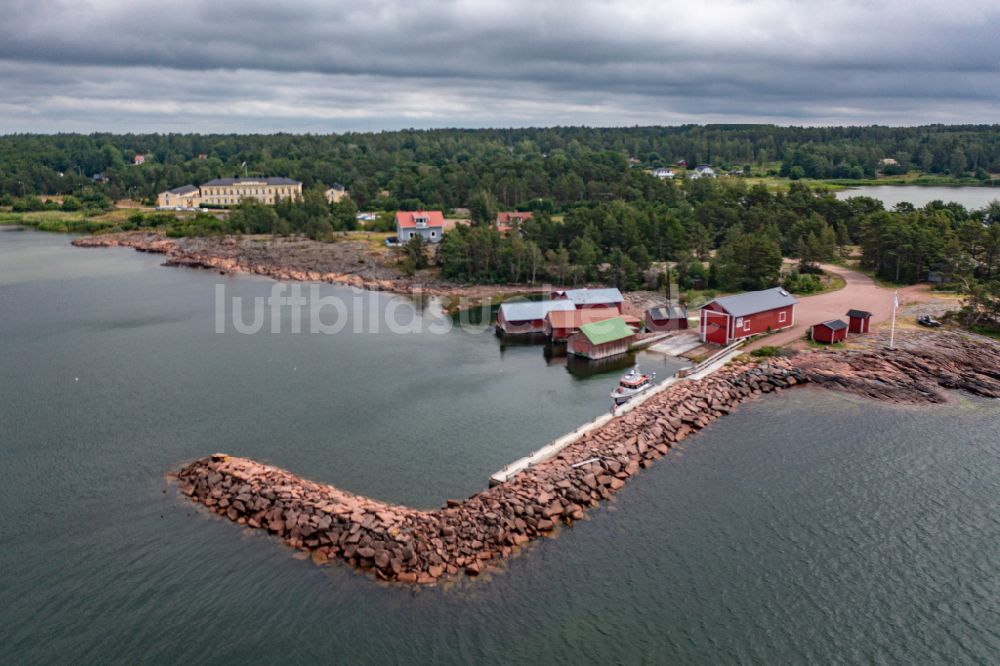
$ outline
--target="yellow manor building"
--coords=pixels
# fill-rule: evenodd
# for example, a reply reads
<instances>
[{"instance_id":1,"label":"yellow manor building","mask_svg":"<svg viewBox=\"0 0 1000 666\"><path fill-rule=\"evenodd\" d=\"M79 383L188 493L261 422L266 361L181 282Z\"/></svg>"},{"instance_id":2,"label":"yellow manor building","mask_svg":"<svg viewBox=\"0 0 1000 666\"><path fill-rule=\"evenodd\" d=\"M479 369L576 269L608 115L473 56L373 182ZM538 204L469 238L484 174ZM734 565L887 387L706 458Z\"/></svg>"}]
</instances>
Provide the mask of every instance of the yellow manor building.
<instances>
[{"instance_id":1,"label":"yellow manor building","mask_svg":"<svg viewBox=\"0 0 1000 666\"><path fill-rule=\"evenodd\" d=\"M278 199L299 197L302 193L302 182L283 177L269 178L222 178L209 181L198 187L187 185L160 193L158 197L158 207L166 209L185 208L198 208L202 206L236 206L245 198L252 198L264 204L274 204Z\"/></svg>"}]
</instances>

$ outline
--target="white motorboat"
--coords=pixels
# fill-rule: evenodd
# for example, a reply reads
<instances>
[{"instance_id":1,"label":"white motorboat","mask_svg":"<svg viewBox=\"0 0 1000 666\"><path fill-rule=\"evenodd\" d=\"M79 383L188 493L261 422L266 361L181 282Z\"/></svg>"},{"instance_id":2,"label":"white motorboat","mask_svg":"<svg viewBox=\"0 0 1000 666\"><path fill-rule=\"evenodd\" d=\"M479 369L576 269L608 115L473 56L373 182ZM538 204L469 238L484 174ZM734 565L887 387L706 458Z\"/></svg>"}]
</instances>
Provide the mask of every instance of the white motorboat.
<instances>
[{"instance_id":1,"label":"white motorboat","mask_svg":"<svg viewBox=\"0 0 1000 666\"><path fill-rule=\"evenodd\" d=\"M638 366L635 366L627 373L620 378L619 386L610 394L616 405L622 405L636 395L648 390L654 386L655 373L645 374L640 372Z\"/></svg>"}]
</instances>

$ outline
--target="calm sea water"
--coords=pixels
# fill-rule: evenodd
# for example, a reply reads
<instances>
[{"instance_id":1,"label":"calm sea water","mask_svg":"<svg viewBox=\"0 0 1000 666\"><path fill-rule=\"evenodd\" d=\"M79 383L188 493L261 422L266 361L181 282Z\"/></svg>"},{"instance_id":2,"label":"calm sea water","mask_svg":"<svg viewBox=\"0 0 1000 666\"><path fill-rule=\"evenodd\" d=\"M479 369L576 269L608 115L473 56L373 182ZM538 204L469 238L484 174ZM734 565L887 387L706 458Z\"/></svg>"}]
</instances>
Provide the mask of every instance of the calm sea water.
<instances>
[{"instance_id":1,"label":"calm sea water","mask_svg":"<svg viewBox=\"0 0 1000 666\"><path fill-rule=\"evenodd\" d=\"M863 186L841 190L836 193L837 198L842 199L857 196L865 196L880 199L888 210L901 202L908 202L919 208L933 201L956 202L971 210L983 208L995 200L1000 200L1000 189L991 187L903 186Z\"/></svg>"},{"instance_id":2,"label":"calm sea water","mask_svg":"<svg viewBox=\"0 0 1000 666\"><path fill-rule=\"evenodd\" d=\"M1000 403L959 396L953 405L929 410L891 407L804 389L749 405L709 428L635 480L582 524L533 545L500 572L472 582L414 591L380 585L339 565L318 569L273 540L206 514L179 498L163 476L186 460L218 450L260 458L358 492L424 507L477 491L495 469L607 408L607 389L617 373L573 374L562 363L547 364L538 346L500 347L491 335L246 335L214 333L214 285L247 297L269 295L271 282L159 267L160 259L124 250L77 250L63 236L0 231L0 659L6 663L279 663L304 660L339 663L730 663L755 662L996 663L1000 650ZM382 309L395 297L363 294Z\"/></svg>"}]
</instances>

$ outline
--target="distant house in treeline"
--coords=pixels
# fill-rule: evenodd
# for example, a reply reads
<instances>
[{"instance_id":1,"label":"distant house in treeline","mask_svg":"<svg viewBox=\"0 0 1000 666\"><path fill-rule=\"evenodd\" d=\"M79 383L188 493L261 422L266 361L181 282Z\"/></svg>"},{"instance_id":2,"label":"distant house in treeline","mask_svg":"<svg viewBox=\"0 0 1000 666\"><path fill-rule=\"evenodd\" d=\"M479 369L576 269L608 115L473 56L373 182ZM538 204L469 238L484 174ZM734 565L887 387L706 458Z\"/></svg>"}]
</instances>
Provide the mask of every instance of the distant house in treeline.
<instances>
[{"instance_id":1,"label":"distant house in treeline","mask_svg":"<svg viewBox=\"0 0 1000 666\"><path fill-rule=\"evenodd\" d=\"M325 194L326 198L329 203L336 203L348 196L347 189L341 184L335 183L325 190Z\"/></svg>"},{"instance_id":2,"label":"distant house in treeline","mask_svg":"<svg viewBox=\"0 0 1000 666\"><path fill-rule=\"evenodd\" d=\"M397 238L399 243L405 243L419 235L423 237L425 241L432 243L438 243L442 240L445 224L443 213L439 211L398 211L396 215Z\"/></svg>"},{"instance_id":3,"label":"distant house in treeline","mask_svg":"<svg viewBox=\"0 0 1000 666\"><path fill-rule=\"evenodd\" d=\"M166 209L177 208L198 208L201 204L201 198L200 189L192 185L186 185L168 190L158 195L158 208Z\"/></svg>"},{"instance_id":4,"label":"distant house in treeline","mask_svg":"<svg viewBox=\"0 0 1000 666\"><path fill-rule=\"evenodd\" d=\"M142 154L136 154L133 160L133 164L137 166L143 164L146 160L146 156Z\"/></svg>"},{"instance_id":5,"label":"distant house in treeline","mask_svg":"<svg viewBox=\"0 0 1000 666\"><path fill-rule=\"evenodd\" d=\"M496 221L496 226L499 232L504 235L511 231L515 224L520 225L526 221L533 218L533 213L529 211L522 212L520 211L509 211L507 212L499 212Z\"/></svg>"},{"instance_id":6,"label":"distant house in treeline","mask_svg":"<svg viewBox=\"0 0 1000 666\"><path fill-rule=\"evenodd\" d=\"M218 178L205 182L199 187L190 184L160 193L158 197L158 207L163 208L211 206L224 207L239 205L244 199L253 199L262 204L271 205L282 199L293 199L302 194L302 183L288 178L280 177L245 177L241 178ZM183 197L183 202L177 203L178 197Z\"/></svg>"}]
</instances>

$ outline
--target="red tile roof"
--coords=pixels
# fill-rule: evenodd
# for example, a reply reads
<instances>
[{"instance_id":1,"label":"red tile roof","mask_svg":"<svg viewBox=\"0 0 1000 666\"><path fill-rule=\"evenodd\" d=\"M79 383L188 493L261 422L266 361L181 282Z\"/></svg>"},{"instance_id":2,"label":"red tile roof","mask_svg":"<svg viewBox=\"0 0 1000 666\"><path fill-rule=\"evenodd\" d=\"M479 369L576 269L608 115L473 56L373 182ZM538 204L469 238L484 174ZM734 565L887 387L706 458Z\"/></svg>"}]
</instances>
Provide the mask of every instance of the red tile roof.
<instances>
[{"instance_id":1,"label":"red tile roof","mask_svg":"<svg viewBox=\"0 0 1000 666\"><path fill-rule=\"evenodd\" d=\"M533 213L529 211L525 212L499 212L497 216L497 223L500 225L508 225L515 221L522 222L533 217Z\"/></svg>"},{"instance_id":2,"label":"red tile roof","mask_svg":"<svg viewBox=\"0 0 1000 666\"><path fill-rule=\"evenodd\" d=\"M559 311L552 311L547 314L550 324L554 328L568 328L577 329L585 324L604 320L620 316L616 308L590 308L590 309Z\"/></svg>"},{"instance_id":3,"label":"red tile roof","mask_svg":"<svg viewBox=\"0 0 1000 666\"><path fill-rule=\"evenodd\" d=\"M416 228L415 217L427 217L427 228L438 227L444 227L445 223L444 217L442 211L398 211L396 217L397 227L402 228Z\"/></svg>"}]
</instances>

